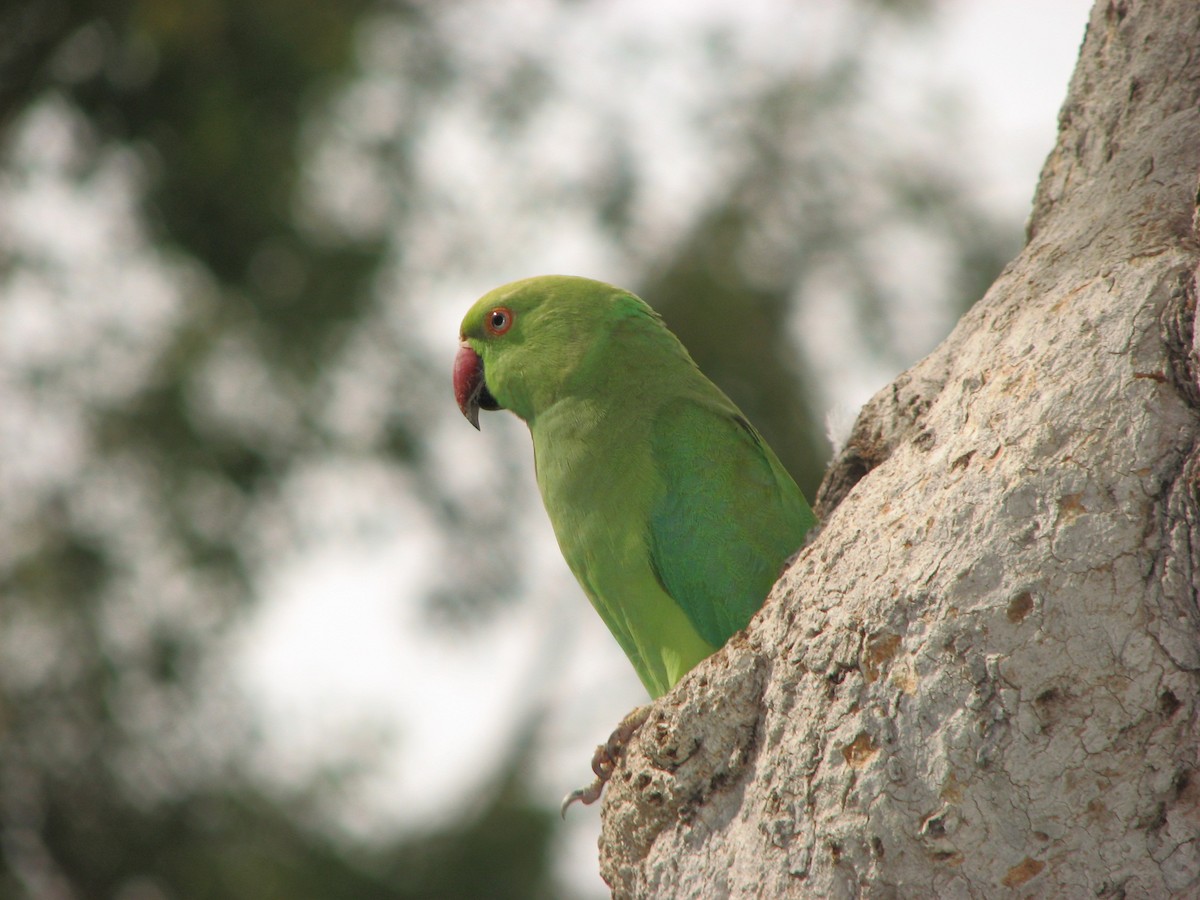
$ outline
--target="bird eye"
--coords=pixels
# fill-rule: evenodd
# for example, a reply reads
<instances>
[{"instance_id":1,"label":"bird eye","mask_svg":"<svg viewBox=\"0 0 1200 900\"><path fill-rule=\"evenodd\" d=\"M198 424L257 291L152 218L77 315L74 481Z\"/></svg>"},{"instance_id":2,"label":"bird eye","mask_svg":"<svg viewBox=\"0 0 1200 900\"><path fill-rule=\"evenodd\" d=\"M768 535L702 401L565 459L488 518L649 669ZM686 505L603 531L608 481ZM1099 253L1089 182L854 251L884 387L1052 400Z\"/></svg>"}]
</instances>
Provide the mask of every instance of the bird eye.
<instances>
[{"instance_id":1,"label":"bird eye","mask_svg":"<svg viewBox=\"0 0 1200 900\"><path fill-rule=\"evenodd\" d=\"M495 335L502 335L508 331L511 327L513 322L513 313L508 308L502 307L498 307L489 312L486 319L486 327L489 332Z\"/></svg>"}]
</instances>

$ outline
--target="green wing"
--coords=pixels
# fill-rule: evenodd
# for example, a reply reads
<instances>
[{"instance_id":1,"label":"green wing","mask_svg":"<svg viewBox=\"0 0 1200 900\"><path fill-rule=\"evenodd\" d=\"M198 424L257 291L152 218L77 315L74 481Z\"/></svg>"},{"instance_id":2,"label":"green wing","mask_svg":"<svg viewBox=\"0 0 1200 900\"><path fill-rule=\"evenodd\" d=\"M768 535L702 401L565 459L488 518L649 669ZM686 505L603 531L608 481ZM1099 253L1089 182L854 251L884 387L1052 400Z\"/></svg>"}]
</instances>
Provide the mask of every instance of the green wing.
<instances>
[{"instance_id":1,"label":"green wing","mask_svg":"<svg viewBox=\"0 0 1200 900\"><path fill-rule=\"evenodd\" d=\"M652 437L655 462L667 489L652 511L650 525L651 561L657 578L706 641L718 647L746 625L764 601L788 557L801 546L805 532L816 521L804 497L766 443L729 400L719 393L715 399L686 399L661 412Z\"/></svg>"}]
</instances>

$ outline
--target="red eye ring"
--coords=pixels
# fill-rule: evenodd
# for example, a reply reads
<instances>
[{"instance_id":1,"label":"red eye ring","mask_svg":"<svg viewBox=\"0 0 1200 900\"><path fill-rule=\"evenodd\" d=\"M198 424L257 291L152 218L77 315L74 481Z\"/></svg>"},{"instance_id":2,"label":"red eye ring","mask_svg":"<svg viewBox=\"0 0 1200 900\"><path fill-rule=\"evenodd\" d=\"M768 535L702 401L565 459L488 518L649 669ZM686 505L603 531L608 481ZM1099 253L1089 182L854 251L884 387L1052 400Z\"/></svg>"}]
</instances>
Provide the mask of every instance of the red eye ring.
<instances>
[{"instance_id":1,"label":"red eye ring","mask_svg":"<svg viewBox=\"0 0 1200 900\"><path fill-rule=\"evenodd\" d=\"M485 318L485 327L488 332L497 336L505 334L512 326L514 318L512 311L506 307L498 307L491 310Z\"/></svg>"}]
</instances>

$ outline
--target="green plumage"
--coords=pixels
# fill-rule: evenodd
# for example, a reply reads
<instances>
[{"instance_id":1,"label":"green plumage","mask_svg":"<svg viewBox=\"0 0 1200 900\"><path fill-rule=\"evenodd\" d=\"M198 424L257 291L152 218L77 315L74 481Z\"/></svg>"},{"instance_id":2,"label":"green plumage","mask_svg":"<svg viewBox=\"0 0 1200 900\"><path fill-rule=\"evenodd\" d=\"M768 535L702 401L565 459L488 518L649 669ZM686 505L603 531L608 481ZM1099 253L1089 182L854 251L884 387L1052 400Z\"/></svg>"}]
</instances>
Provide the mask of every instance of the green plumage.
<instances>
[{"instance_id":1,"label":"green plumage","mask_svg":"<svg viewBox=\"0 0 1200 900\"><path fill-rule=\"evenodd\" d=\"M538 485L564 557L591 602L623 648L650 694L657 698L749 621L814 520L805 498L770 449L729 398L700 372L682 345L645 303L626 291L587 279L548 275L507 284L480 298L463 319L462 340L479 358L487 408L508 408L526 421L533 437ZM456 391L465 406L456 363Z\"/></svg>"}]
</instances>

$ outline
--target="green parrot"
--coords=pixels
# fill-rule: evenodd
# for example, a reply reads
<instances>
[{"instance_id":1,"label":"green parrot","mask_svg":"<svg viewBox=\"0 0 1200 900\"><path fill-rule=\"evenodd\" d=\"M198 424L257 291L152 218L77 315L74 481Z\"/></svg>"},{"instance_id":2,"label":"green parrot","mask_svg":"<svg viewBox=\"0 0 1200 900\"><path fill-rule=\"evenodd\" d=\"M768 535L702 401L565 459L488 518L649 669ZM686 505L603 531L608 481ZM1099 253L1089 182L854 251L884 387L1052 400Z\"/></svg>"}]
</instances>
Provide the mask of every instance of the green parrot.
<instances>
[{"instance_id":1,"label":"green parrot","mask_svg":"<svg viewBox=\"0 0 1200 900\"><path fill-rule=\"evenodd\" d=\"M537 483L564 558L590 601L621 646L651 697L663 696L687 672L748 624L815 519L806 499L768 445L731 400L700 371L683 346L647 304L626 290L581 277L543 276L508 283L481 297L464 316L453 374L456 399L463 414L477 429L479 410L509 409L527 423L533 440Z\"/></svg>"}]
</instances>

